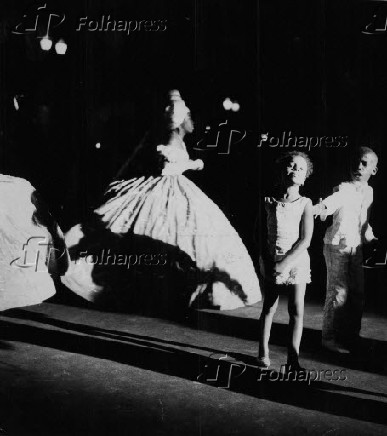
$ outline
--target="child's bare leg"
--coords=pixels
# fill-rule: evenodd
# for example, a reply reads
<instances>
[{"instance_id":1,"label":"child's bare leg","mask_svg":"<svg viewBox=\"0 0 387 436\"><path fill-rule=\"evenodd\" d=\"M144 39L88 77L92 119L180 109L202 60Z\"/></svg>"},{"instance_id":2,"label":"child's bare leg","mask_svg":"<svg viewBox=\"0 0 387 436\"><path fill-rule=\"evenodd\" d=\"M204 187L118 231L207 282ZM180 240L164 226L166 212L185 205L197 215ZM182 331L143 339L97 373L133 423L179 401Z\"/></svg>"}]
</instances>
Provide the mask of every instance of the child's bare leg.
<instances>
[{"instance_id":1,"label":"child's bare leg","mask_svg":"<svg viewBox=\"0 0 387 436\"><path fill-rule=\"evenodd\" d=\"M274 314L275 314L278 304L279 295L275 285L271 285L267 287L265 292L264 301L261 315L260 320L260 328L259 351L259 357L263 358L264 357L269 358L269 345L270 333Z\"/></svg>"},{"instance_id":2,"label":"child's bare leg","mask_svg":"<svg viewBox=\"0 0 387 436\"><path fill-rule=\"evenodd\" d=\"M289 291L288 309L289 315L289 333L288 356L288 363L293 364L298 364L299 351L303 328L304 306L304 300L306 284L299 284L297 285L291 285Z\"/></svg>"}]
</instances>

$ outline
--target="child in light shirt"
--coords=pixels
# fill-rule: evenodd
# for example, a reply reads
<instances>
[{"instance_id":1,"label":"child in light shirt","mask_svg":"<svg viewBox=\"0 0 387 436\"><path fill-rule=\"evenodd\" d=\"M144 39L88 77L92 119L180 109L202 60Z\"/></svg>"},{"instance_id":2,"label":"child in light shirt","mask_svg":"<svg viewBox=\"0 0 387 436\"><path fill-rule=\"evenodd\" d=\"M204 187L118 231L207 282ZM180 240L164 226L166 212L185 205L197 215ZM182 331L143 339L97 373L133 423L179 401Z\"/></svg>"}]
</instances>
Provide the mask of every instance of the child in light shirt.
<instances>
[{"instance_id":1,"label":"child in light shirt","mask_svg":"<svg viewBox=\"0 0 387 436\"><path fill-rule=\"evenodd\" d=\"M324 240L324 254L327 270L327 289L323 315L322 340L322 346L331 351L341 353L348 353L350 348L356 345L360 332L364 301L363 244L376 240L369 222L370 210L373 200L373 189L368 184L368 179L377 172L378 157L375 152L367 147L361 147L356 151L351 170L351 180L342 183L334 189L334 193L314 206L314 214L325 220L327 215L333 215L333 222L326 232Z\"/></svg>"}]
</instances>

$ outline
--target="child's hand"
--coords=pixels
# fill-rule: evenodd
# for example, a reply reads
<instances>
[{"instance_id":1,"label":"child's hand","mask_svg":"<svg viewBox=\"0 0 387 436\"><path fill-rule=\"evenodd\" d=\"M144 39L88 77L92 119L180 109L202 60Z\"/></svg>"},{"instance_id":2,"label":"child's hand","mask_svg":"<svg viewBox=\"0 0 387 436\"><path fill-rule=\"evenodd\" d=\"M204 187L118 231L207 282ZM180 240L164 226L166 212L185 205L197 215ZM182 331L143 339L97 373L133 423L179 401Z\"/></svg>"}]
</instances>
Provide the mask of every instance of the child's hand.
<instances>
[{"instance_id":1,"label":"child's hand","mask_svg":"<svg viewBox=\"0 0 387 436\"><path fill-rule=\"evenodd\" d=\"M325 215L326 207L322 202L322 198L320 198L319 201L319 203L313 206L313 214L315 218L320 215L320 219L323 221L325 221L326 217Z\"/></svg>"},{"instance_id":2,"label":"child's hand","mask_svg":"<svg viewBox=\"0 0 387 436\"><path fill-rule=\"evenodd\" d=\"M194 169L199 171L203 169L204 167L204 163L201 159L197 159L194 161L195 165Z\"/></svg>"}]
</instances>

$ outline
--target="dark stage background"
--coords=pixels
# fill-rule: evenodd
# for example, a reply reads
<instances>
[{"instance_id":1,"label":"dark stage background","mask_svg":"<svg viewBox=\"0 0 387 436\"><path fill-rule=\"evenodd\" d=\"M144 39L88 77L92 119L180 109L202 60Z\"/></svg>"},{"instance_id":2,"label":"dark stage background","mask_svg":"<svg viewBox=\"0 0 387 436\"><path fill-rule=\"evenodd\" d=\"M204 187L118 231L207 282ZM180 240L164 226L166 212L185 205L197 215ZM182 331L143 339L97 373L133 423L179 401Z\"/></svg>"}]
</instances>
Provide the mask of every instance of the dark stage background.
<instances>
[{"instance_id":1,"label":"dark stage background","mask_svg":"<svg viewBox=\"0 0 387 436\"><path fill-rule=\"evenodd\" d=\"M0 0L0 82L1 108L0 115L0 172L27 178L42 193L63 230L80 221L97 205L106 186L117 173L151 125L153 117L168 89L178 88L191 110L196 124L195 133L186 139L193 158L202 158L206 164L203 173L189 175L224 211L238 231L256 262L258 234L262 225L259 215L259 198L273 186L272 162L284 148L263 143L259 148L262 133L275 137L287 132L299 137L340 136L344 138L339 147L323 145L310 151L316 170L303 191L315 201L331 193L333 186L347 175L352 150L358 145L372 146L380 157L380 172L371 182L376 192L372 221L376 236L385 237L385 167L387 74L386 32L381 31L386 20L387 6L384 2L335 1L169 0L67 0L47 1L47 10L66 17L63 23L48 30L54 42L63 37L68 46L66 55L57 55L54 49L44 52L39 43L46 29L43 17L35 32L12 33L25 14L30 18L44 2ZM166 29L151 32L77 31L81 16L100 21L103 15L119 20L166 20ZM325 269L322 254L322 238L327 224L317 221L311 250L313 281L310 292L323 299ZM368 298L376 307L382 301L385 284L385 269L368 271ZM225 111L221 103L227 96L240 103L240 112ZM227 148L232 128L242 133L234 133L229 154ZM212 146L219 131L218 147Z\"/></svg>"}]
</instances>

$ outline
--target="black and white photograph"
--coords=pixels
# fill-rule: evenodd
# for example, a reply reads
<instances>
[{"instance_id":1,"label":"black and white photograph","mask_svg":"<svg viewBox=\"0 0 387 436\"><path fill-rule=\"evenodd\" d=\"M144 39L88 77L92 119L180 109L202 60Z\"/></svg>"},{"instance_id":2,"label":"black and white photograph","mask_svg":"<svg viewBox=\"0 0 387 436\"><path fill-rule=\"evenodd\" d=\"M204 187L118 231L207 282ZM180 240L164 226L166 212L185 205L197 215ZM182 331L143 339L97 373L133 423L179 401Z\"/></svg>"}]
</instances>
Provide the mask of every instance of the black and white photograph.
<instances>
[{"instance_id":1,"label":"black and white photograph","mask_svg":"<svg viewBox=\"0 0 387 436\"><path fill-rule=\"evenodd\" d=\"M387 0L0 0L0 436L115 436L386 435L387 426L387 190Z\"/></svg>"}]
</instances>

